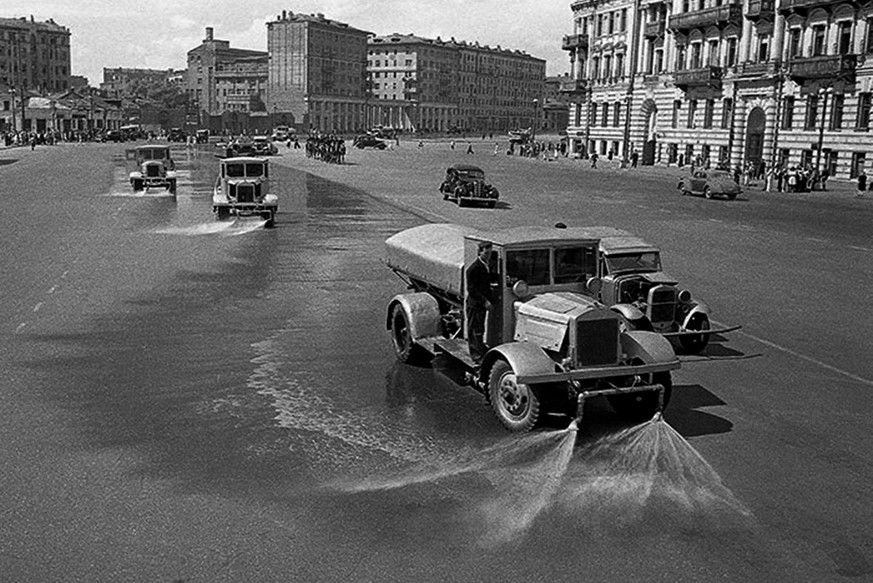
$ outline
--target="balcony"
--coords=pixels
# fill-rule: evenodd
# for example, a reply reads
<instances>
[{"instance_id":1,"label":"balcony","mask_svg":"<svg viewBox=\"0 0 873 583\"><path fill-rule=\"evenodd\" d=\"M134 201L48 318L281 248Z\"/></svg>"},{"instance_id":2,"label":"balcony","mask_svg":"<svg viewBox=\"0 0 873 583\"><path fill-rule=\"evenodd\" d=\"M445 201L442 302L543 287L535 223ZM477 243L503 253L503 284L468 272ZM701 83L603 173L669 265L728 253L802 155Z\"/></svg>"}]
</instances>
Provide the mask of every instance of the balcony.
<instances>
[{"instance_id":1,"label":"balcony","mask_svg":"<svg viewBox=\"0 0 873 583\"><path fill-rule=\"evenodd\" d=\"M843 55L826 55L803 58L795 58L789 62L789 76L796 81L817 80L821 79L854 80L857 63L857 54L845 54Z\"/></svg>"},{"instance_id":2,"label":"balcony","mask_svg":"<svg viewBox=\"0 0 873 583\"><path fill-rule=\"evenodd\" d=\"M775 13L775 0L749 0L749 4L746 13L746 18L752 21L756 22L763 17L768 17L772 19Z\"/></svg>"},{"instance_id":3,"label":"balcony","mask_svg":"<svg viewBox=\"0 0 873 583\"><path fill-rule=\"evenodd\" d=\"M722 71L722 67L712 66L707 67L677 71L674 74L674 84L680 88L699 87L721 87Z\"/></svg>"},{"instance_id":4,"label":"balcony","mask_svg":"<svg viewBox=\"0 0 873 583\"><path fill-rule=\"evenodd\" d=\"M782 0L780 6L780 10L783 14L787 13L796 12L805 13L812 9L821 7L826 8L832 8L837 4L832 0Z\"/></svg>"},{"instance_id":5,"label":"balcony","mask_svg":"<svg viewBox=\"0 0 873 583\"><path fill-rule=\"evenodd\" d=\"M572 96L575 95L583 95L588 90L589 84L587 79L581 79L561 78L559 82L559 87L558 89L559 93Z\"/></svg>"},{"instance_id":6,"label":"balcony","mask_svg":"<svg viewBox=\"0 0 873 583\"><path fill-rule=\"evenodd\" d=\"M562 50L575 51L579 49L588 49L588 35L584 34L577 34L575 35L568 35L563 37L562 46Z\"/></svg>"},{"instance_id":7,"label":"balcony","mask_svg":"<svg viewBox=\"0 0 873 583\"><path fill-rule=\"evenodd\" d=\"M730 4L732 5L719 6L691 12L671 15L669 19L669 29L676 31L687 31L698 28L705 28L713 25L722 27L732 23L741 27L742 15L742 5L738 4Z\"/></svg>"},{"instance_id":8,"label":"balcony","mask_svg":"<svg viewBox=\"0 0 873 583\"><path fill-rule=\"evenodd\" d=\"M662 37L664 34L666 21L662 20L657 20L659 21L649 22L644 25L644 36L647 38L655 38Z\"/></svg>"},{"instance_id":9,"label":"balcony","mask_svg":"<svg viewBox=\"0 0 873 583\"><path fill-rule=\"evenodd\" d=\"M768 62L756 63L741 63L736 66L736 71L738 76L747 77L773 76L779 73L780 67L780 61L766 61Z\"/></svg>"}]
</instances>

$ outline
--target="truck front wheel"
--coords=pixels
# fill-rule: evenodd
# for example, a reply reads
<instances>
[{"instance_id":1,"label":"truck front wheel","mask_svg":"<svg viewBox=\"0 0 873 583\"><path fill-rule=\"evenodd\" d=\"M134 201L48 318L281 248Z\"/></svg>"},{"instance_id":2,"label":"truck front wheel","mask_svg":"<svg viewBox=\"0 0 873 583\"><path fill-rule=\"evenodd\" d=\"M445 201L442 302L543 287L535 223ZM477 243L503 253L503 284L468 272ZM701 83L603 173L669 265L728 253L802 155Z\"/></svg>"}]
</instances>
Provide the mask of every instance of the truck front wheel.
<instances>
[{"instance_id":1,"label":"truck front wheel","mask_svg":"<svg viewBox=\"0 0 873 583\"><path fill-rule=\"evenodd\" d=\"M681 348L688 354L698 354L707 346L709 339L708 333L699 335L679 336ZM709 319L704 315L698 314L691 318L687 326L687 330L699 330L704 331L710 329Z\"/></svg>"},{"instance_id":2,"label":"truck front wheel","mask_svg":"<svg viewBox=\"0 0 873 583\"><path fill-rule=\"evenodd\" d=\"M532 387L518 382L516 374L509 363L503 360L498 360L494 365L489 375L488 388L489 401L494 412L502 424L511 431L524 432L531 430L538 420L540 409L540 403Z\"/></svg>"},{"instance_id":3,"label":"truck front wheel","mask_svg":"<svg viewBox=\"0 0 873 583\"><path fill-rule=\"evenodd\" d=\"M396 304L392 310L391 315L391 333L392 341L396 356L399 361L405 363L410 363L414 360L414 356L413 352L415 347L410 331L409 323L406 312L401 304Z\"/></svg>"}]
</instances>

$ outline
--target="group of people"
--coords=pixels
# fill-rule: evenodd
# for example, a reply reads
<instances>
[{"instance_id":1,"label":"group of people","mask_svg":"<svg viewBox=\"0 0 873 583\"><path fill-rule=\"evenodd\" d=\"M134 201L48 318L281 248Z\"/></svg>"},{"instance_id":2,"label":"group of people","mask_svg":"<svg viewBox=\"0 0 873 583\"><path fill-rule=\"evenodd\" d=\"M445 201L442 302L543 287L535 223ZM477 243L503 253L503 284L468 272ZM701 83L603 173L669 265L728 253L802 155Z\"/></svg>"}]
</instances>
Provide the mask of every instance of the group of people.
<instances>
[{"instance_id":1,"label":"group of people","mask_svg":"<svg viewBox=\"0 0 873 583\"><path fill-rule=\"evenodd\" d=\"M307 157L332 163L344 164L346 152L346 146L343 138L332 134L311 134L307 139L305 145L305 153Z\"/></svg>"}]
</instances>

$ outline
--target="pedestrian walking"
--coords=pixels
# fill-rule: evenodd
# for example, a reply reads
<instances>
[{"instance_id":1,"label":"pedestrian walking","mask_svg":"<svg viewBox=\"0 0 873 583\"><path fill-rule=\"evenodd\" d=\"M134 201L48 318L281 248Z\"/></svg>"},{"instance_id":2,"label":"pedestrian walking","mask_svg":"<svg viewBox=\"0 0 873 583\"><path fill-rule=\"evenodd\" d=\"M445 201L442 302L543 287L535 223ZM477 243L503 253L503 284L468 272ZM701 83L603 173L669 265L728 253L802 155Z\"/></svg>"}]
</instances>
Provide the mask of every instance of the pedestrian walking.
<instances>
[{"instance_id":1,"label":"pedestrian walking","mask_svg":"<svg viewBox=\"0 0 873 583\"><path fill-rule=\"evenodd\" d=\"M591 162L591 168L597 168L597 164L598 156L596 152L595 152L590 155Z\"/></svg>"},{"instance_id":2,"label":"pedestrian walking","mask_svg":"<svg viewBox=\"0 0 873 583\"><path fill-rule=\"evenodd\" d=\"M496 157L499 152L499 143L495 143L493 153L494 157L495 155Z\"/></svg>"},{"instance_id":3,"label":"pedestrian walking","mask_svg":"<svg viewBox=\"0 0 873 583\"><path fill-rule=\"evenodd\" d=\"M452 140L450 142L450 149L453 150L455 149L455 142L456 141Z\"/></svg>"},{"instance_id":4,"label":"pedestrian walking","mask_svg":"<svg viewBox=\"0 0 873 583\"><path fill-rule=\"evenodd\" d=\"M474 153L473 149L472 144L471 142L468 142L468 146L466 152L468 154L472 154Z\"/></svg>"},{"instance_id":5,"label":"pedestrian walking","mask_svg":"<svg viewBox=\"0 0 873 583\"><path fill-rule=\"evenodd\" d=\"M867 176L862 168L857 178L857 192L856 197L863 197L865 191L867 187Z\"/></svg>"}]
</instances>

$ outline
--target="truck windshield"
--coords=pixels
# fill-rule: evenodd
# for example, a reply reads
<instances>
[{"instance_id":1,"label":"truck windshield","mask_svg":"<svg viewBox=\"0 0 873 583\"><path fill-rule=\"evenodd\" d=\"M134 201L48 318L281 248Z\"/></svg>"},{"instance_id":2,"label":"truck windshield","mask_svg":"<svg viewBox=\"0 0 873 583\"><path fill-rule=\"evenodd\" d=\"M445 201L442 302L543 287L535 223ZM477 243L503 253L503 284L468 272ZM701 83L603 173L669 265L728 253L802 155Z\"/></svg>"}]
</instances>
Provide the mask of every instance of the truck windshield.
<instances>
[{"instance_id":1,"label":"truck windshield","mask_svg":"<svg viewBox=\"0 0 873 583\"><path fill-rule=\"evenodd\" d=\"M250 177L259 177L265 175L264 169L264 165L260 163L230 163L226 165L226 176L233 178Z\"/></svg>"},{"instance_id":2,"label":"truck windshield","mask_svg":"<svg viewBox=\"0 0 873 583\"><path fill-rule=\"evenodd\" d=\"M661 266L660 257L658 252L642 252L617 255L610 255L605 258L608 274L617 274L627 272L656 272L661 271Z\"/></svg>"}]
</instances>

